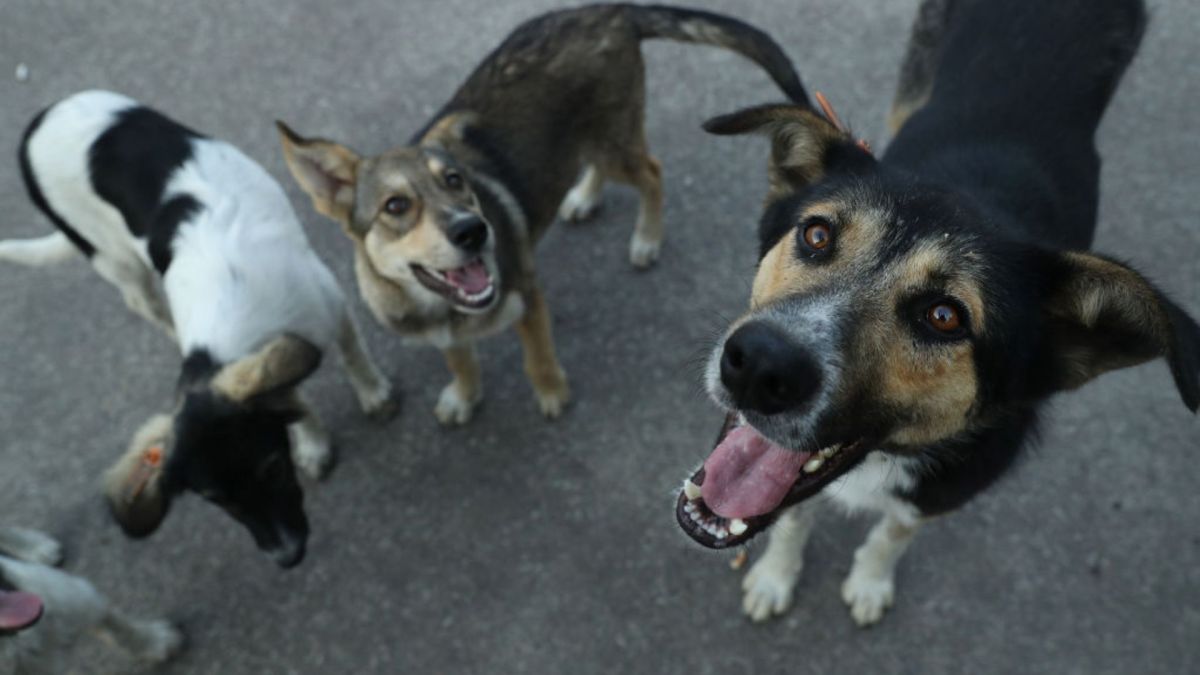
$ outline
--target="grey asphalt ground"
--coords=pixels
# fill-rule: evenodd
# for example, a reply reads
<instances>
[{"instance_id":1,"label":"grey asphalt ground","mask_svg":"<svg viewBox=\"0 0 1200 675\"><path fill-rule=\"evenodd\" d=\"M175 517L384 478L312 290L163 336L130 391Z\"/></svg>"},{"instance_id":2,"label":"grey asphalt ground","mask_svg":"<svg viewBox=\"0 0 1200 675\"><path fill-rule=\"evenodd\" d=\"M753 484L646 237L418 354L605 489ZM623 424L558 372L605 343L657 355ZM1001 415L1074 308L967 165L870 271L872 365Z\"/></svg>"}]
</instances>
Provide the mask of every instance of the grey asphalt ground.
<instances>
[{"instance_id":1,"label":"grey asphalt ground","mask_svg":"<svg viewBox=\"0 0 1200 675\"><path fill-rule=\"evenodd\" d=\"M793 612L769 625L753 626L740 615L739 574L729 570L730 554L701 551L678 531L672 515L673 489L709 451L720 417L701 393L695 360L724 320L743 308L755 262L753 228L765 186L765 143L707 137L698 127L709 116L781 97L755 66L721 50L659 42L645 45L649 71L648 137L664 166L669 240L657 270L635 274L625 257L636 204L631 191L610 187L598 221L553 229L538 254L562 360L576 399L562 420L542 421L521 371L519 346L511 332L484 343L486 403L468 429L442 431L431 410L447 375L436 351L404 346L353 303L373 352L406 396L401 416L383 427L364 420L337 368L325 367L309 388L343 455L330 480L307 488L313 533L306 563L290 573L277 570L242 530L198 498L181 499L160 532L144 543L125 540L100 506L96 482L143 418L169 406L178 355L165 338L124 310L117 295L81 262L50 271L0 266L0 522L44 528L65 540L69 565L133 612L176 618L189 634L190 650L163 672L174 673L1115 673L1200 673L1200 420L1186 413L1161 362L1114 374L1053 402L1040 445L1010 478L975 502L923 531L899 568L896 606L875 629L854 628L837 590L869 522L830 515L817 527ZM353 295L348 244L335 226L314 213L285 170L271 119L375 153L408 137L513 26L557 2L385 2L0 0L0 151L11 157L25 123L44 105L80 89L102 87L126 93L244 149L287 186L314 245ZM1097 248L1140 265L1194 314L1200 314L1200 127L1199 4L1188 0L1154 0L1151 28L1098 136L1105 164ZM880 147L887 104L916 0L691 1L735 14L771 31L798 64L810 88L826 92L845 119ZM25 199L14 161L0 162L0 236L33 236L51 230ZM91 645L80 648L78 672L111 672L126 662ZM31 69L27 83L11 76L19 61Z\"/></svg>"}]
</instances>

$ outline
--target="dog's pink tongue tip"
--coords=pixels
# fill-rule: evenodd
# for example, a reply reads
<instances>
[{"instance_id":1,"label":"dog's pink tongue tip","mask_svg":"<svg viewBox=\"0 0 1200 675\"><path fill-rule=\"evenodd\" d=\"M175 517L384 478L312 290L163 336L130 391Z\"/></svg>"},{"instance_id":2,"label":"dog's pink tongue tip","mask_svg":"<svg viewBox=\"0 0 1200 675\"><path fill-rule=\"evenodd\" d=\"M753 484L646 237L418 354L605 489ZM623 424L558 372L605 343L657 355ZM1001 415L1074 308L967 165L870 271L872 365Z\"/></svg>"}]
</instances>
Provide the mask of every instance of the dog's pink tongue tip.
<instances>
[{"instance_id":1,"label":"dog's pink tongue tip","mask_svg":"<svg viewBox=\"0 0 1200 675\"><path fill-rule=\"evenodd\" d=\"M802 466L810 454L791 451L771 442L747 424L730 431L704 463L705 477L701 489L705 504L717 515L727 518L746 518L767 514L779 506L798 477Z\"/></svg>"},{"instance_id":2,"label":"dog's pink tongue tip","mask_svg":"<svg viewBox=\"0 0 1200 675\"><path fill-rule=\"evenodd\" d=\"M39 597L29 593L0 591L0 631L15 631L26 627L36 622L41 615L43 606Z\"/></svg>"},{"instance_id":3,"label":"dog's pink tongue tip","mask_svg":"<svg viewBox=\"0 0 1200 675\"><path fill-rule=\"evenodd\" d=\"M470 294L477 294L487 289L491 282L485 264L480 260L476 260L462 267L447 271L446 275L449 281L457 287Z\"/></svg>"}]
</instances>

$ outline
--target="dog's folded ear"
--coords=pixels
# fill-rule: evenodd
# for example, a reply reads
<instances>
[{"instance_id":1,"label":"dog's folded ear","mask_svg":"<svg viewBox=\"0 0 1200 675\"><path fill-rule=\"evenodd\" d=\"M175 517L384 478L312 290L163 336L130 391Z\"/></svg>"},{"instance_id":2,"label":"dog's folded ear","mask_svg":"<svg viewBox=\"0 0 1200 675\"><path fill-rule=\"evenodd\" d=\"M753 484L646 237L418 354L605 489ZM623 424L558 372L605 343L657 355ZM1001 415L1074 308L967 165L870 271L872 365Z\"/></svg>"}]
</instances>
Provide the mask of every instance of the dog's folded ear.
<instances>
[{"instance_id":1,"label":"dog's folded ear","mask_svg":"<svg viewBox=\"0 0 1200 675\"><path fill-rule=\"evenodd\" d=\"M750 108L711 119L704 124L705 131L718 135L737 135L755 133L767 135L771 141L771 156L769 166L770 187L768 200L777 199L816 182L833 171L863 169L875 164L874 158L847 133L814 110L806 106L775 104Z\"/></svg>"},{"instance_id":2,"label":"dog's folded ear","mask_svg":"<svg viewBox=\"0 0 1200 675\"><path fill-rule=\"evenodd\" d=\"M1042 313L1046 321L1046 363L1042 364L1041 378L1052 390L1073 389L1106 372L1165 357L1185 406L1195 412L1200 406L1200 325L1137 272L1124 264L1093 254L1070 252L1053 255L1049 262Z\"/></svg>"},{"instance_id":3,"label":"dog's folded ear","mask_svg":"<svg viewBox=\"0 0 1200 675\"><path fill-rule=\"evenodd\" d=\"M154 532L166 517L174 493L164 482L163 478L171 445L172 418L167 415L156 415L146 422L135 434L126 452L104 475L104 492L112 515L127 535L134 538L144 537Z\"/></svg>"},{"instance_id":4,"label":"dog's folded ear","mask_svg":"<svg viewBox=\"0 0 1200 675\"><path fill-rule=\"evenodd\" d=\"M272 340L255 352L223 367L212 379L211 388L217 393L235 402L244 403L254 398L269 397L280 392L290 390L314 372L321 362L322 352L316 345L295 335L285 334Z\"/></svg>"},{"instance_id":5,"label":"dog's folded ear","mask_svg":"<svg viewBox=\"0 0 1200 675\"><path fill-rule=\"evenodd\" d=\"M275 121L279 132L286 162L290 171L300 186L312 198L314 209L350 229L354 204L354 195L359 157L355 152L337 143L321 139L307 139L300 136L281 121Z\"/></svg>"}]
</instances>

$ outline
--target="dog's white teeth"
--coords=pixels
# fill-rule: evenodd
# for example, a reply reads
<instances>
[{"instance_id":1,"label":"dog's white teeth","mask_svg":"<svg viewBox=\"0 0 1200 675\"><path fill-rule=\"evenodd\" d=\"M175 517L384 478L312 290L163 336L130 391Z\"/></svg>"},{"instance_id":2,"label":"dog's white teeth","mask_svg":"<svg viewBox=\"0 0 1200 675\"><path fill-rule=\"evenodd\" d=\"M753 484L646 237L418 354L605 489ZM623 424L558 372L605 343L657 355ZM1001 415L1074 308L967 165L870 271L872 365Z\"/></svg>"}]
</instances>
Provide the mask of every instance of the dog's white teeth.
<instances>
[{"instance_id":1,"label":"dog's white teeth","mask_svg":"<svg viewBox=\"0 0 1200 675\"><path fill-rule=\"evenodd\" d=\"M725 530L721 529L716 532L714 536L719 540L723 540L723 539L727 538L728 534Z\"/></svg>"},{"instance_id":2,"label":"dog's white teeth","mask_svg":"<svg viewBox=\"0 0 1200 675\"><path fill-rule=\"evenodd\" d=\"M701 496L701 488L689 479L685 481L683 490L687 499L693 501L699 499Z\"/></svg>"},{"instance_id":3,"label":"dog's white teeth","mask_svg":"<svg viewBox=\"0 0 1200 675\"><path fill-rule=\"evenodd\" d=\"M810 474L818 470L824 464L824 458L817 456L808 460L803 466L803 471Z\"/></svg>"},{"instance_id":4,"label":"dog's white teeth","mask_svg":"<svg viewBox=\"0 0 1200 675\"><path fill-rule=\"evenodd\" d=\"M690 502L685 503L684 508L685 512L692 513L696 511L696 506Z\"/></svg>"},{"instance_id":5,"label":"dog's white teeth","mask_svg":"<svg viewBox=\"0 0 1200 675\"><path fill-rule=\"evenodd\" d=\"M735 536L739 536L745 533L749 527L742 519L732 519L728 525L728 529L731 534Z\"/></svg>"},{"instance_id":6,"label":"dog's white teeth","mask_svg":"<svg viewBox=\"0 0 1200 675\"><path fill-rule=\"evenodd\" d=\"M839 444L837 444L823 449L819 452L820 458L827 459L835 454L843 447Z\"/></svg>"}]
</instances>

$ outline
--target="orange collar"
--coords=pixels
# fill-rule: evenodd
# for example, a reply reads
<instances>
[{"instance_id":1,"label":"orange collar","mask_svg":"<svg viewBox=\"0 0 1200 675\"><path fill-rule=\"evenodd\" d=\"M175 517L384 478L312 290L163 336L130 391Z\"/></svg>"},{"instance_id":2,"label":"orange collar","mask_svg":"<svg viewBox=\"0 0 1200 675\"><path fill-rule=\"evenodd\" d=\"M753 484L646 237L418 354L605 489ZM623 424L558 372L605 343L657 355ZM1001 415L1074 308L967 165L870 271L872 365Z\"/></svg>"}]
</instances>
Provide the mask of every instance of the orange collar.
<instances>
[{"instance_id":1,"label":"orange collar","mask_svg":"<svg viewBox=\"0 0 1200 675\"><path fill-rule=\"evenodd\" d=\"M837 129L843 133L849 135L850 131L843 123L824 94L819 91L815 91L814 96L823 113L831 124ZM872 154L870 146L866 139L860 138L856 143L860 148L869 154Z\"/></svg>"}]
</instances>

